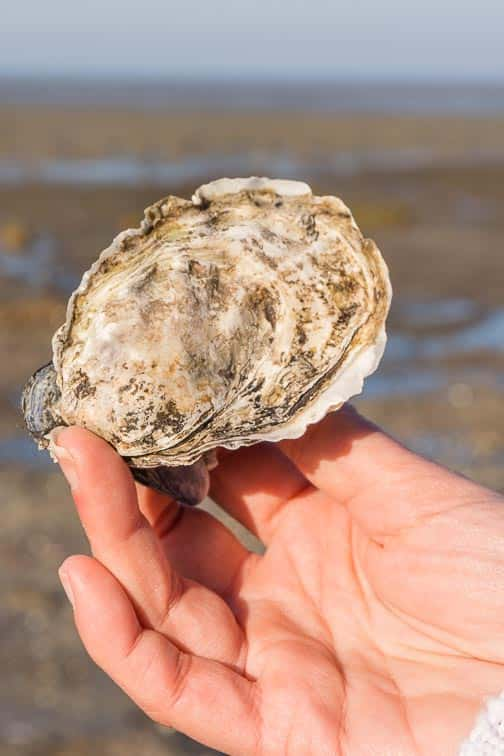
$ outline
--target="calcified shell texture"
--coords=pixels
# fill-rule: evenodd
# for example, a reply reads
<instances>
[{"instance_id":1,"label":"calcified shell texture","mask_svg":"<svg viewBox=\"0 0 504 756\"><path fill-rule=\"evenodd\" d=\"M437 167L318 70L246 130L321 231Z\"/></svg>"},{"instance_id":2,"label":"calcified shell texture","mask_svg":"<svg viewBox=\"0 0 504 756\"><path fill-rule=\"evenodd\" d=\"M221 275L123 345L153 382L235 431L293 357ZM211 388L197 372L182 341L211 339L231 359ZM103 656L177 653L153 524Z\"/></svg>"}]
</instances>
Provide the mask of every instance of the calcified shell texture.
<instances>
[{"instance_id":1,"label":"calcified shell texture","mask_svg":"<svg viewBox=\"0 0 504 756\"><path fill-rule=\"evenodd\" d=\"M234 448L256 442L299 436L307 426L361 390L364 377L376 368L385 344L384 323L391 298L387 269L374 243L362 237L349 210L338 198L313 196L308 185L298 182L262 179L221 179L198 189L191 201L169 196L147 209L140 229L122 232L89 270L69 302L67 320L53 338L53 360L61 395L55 410L64 423L82 425L105 438L136 467L189 465L217 446Z\"/></svg>"}]
</instances>

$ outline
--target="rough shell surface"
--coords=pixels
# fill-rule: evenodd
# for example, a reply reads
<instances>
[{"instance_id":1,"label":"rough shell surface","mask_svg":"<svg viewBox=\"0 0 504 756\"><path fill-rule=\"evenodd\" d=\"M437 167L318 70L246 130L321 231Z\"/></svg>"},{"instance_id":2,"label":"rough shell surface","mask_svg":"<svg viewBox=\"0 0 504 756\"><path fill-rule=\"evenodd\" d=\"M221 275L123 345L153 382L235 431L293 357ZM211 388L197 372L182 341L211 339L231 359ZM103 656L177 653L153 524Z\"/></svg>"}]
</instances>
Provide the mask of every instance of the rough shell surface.
<instances>
[{"instance_id":1,"label":"rough shell surface","mask_svg":"<svg viewBox=\"0 0 504 756\"><path fill-rule=\"evenodd\" d=\"M337 197L315 197L303 182L256 179L221 179L198 189L191 202L171 195L147 209L141 228L121 233L88 271L69 302L66 320L53 338L53 360L61 393L56 411L65 423L83 425L106 439L136 466L189 465L217 446L233 448L261 441L300 436L307 426L361 391L364 377L376 369L385 345L384 324L391 296L388 272L375 243L363 238L348 208Z\"/></svg>"}]
</instances>

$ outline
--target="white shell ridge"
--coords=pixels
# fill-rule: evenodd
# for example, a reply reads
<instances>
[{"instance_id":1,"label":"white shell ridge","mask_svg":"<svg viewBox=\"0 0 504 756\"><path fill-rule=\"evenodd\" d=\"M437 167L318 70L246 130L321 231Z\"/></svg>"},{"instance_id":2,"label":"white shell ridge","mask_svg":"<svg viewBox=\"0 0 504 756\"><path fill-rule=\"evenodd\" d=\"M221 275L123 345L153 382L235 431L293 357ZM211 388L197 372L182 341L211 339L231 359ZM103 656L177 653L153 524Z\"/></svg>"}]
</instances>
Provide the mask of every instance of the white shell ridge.
<instances>
[{"instance_id":1,"label":"white shell ridge","mask_svg":"<svg viewBox=\"0 0 504 756\"><path fill-rule=\"evenodd\" d=\"M194 205L201 205L210 202L220 197L227 195L237 194L244 191L270 191L275 193L280 196L293 197L297 196L310 195L312 191L309 185L303 182L293 180L277 179L270 179L266 177L250 177L248 178L222 178L201 186L196 191L191 198Z\"/></svg>"}]
</instances>

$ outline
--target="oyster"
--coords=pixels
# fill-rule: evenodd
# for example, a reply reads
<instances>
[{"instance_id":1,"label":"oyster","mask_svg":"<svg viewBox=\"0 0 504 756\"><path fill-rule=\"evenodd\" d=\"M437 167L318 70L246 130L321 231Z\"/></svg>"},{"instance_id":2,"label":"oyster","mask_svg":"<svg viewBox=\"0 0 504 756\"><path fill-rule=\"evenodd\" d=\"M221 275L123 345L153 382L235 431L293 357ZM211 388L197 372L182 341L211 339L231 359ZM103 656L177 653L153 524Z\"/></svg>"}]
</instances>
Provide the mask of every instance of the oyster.
<instances>
[{"instance_id":1,"label":"oyster","mask_svg":"<svg viewBox=\"0 0 504 756\"><path fill-rule=\"evenodd\" d=\"M374 242L362 236L348 208L335 196L314 197L308 185L294 181L251 178L218 180L198 188L191 201L170 195L147 209L141 227L121 233L90 268L69 300L66 320L53 337L53 361L35 373L24 388L23 407L28 429L41 448L48 448L50 430L59 425L79 424L102 436L125 458L137 480L169 493L184 503L198 503L208 491L208 469L215 464L215 447L234 449L264 440L273 441L300 436L308 426L362 390L363 380L378 366L386 341L384 324L392 295L387 268Z\"/></svg>"}]
</instances>

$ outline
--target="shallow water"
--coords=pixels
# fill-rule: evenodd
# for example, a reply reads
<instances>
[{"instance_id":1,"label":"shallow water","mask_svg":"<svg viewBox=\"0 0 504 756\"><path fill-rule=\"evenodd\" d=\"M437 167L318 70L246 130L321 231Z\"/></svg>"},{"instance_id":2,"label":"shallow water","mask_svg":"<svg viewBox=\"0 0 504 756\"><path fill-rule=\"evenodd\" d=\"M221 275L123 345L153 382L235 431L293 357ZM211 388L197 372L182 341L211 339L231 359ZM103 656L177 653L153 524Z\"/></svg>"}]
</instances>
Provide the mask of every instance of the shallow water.
<instances>
[{"instance_id":1,"label":"shallow water","mask_svg":"<svg viewBox=\"0 0 504 756\"><path fill-rule=\"evenodd\" d=\"M0 439L0 465L5 464L13 464L27 466L31 468L43 468L50 464L53 464L51 458L47 452L39 450L34 442L27 435L21 436L17 435L10 438L9 437Z\"/></svg>"},{"instance_id":2,"label":"shallow water","mask_svg":"<svg viewBox=\"0 0 504 756\"><path fill-rule=\"evenodd\" d=\"M454 354L488 351L494 353L504 353L504 309L484 309L480 304L466 300L440 300L429 302L408 302L400 307L400 313L395 319L395 327L400 326L400 330L391 329L386 355L388 361L400 361L441 356L445 359ZM415 332L417 326L422 326L424 330ZM431 332L425 332L429 327ZM439 332L440 327L444 332Z\"/></svg>"},{"instance_id":3,"label":"shallow water","mask_svg":"<svg viewBox=\"0 0 504 756\"><path fill-rule=\"evenodd\" d=\"M12 279L17 279L35 288L51 287L69 293L78 285L79 279L77 275L68 270L63 269L58 260L58 246L56 241L50 234L42 233L36 236L21 248L16 250L15 254L3 248L0 242L0 276Z\"/></svg>"},{"instance_id":4,"label":"shallow water","mask_svg":"<svg viewBox=\"0 0 504 756\"><path fill-rule=\"evenodd\" d=\"M375 149L318 154L314 153L308 159L286 152L241 151L235 154L186 154L183 159L165 160L154 154L148 157L117 156L98 159L61 159L20 160L0 158L0 184L9 185L38 182L53 185L110 185L133 186L138 185L165 186L175 183L207 181L225 175L273 175L296 179L330 175L337 178L352 176L375 171L390 173L426 168L442 163L446 168L504 164L504 153L482 147L470 153L462 153L441 157L431 148L420 147L391 150ZM468 212L484 218L484 209L466 200L465 204L459 205L459 214L467 217Z\"/></svg>"}]
</instances>

